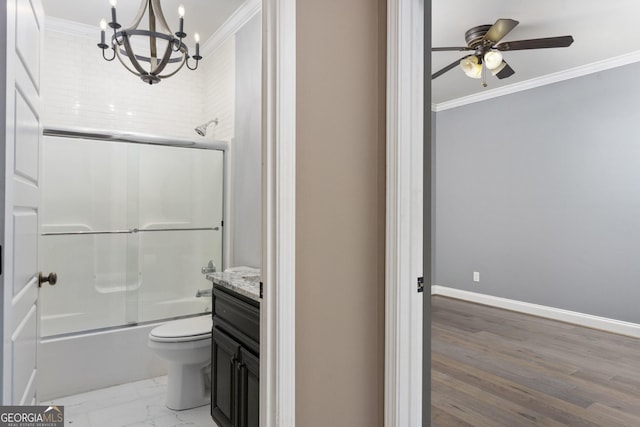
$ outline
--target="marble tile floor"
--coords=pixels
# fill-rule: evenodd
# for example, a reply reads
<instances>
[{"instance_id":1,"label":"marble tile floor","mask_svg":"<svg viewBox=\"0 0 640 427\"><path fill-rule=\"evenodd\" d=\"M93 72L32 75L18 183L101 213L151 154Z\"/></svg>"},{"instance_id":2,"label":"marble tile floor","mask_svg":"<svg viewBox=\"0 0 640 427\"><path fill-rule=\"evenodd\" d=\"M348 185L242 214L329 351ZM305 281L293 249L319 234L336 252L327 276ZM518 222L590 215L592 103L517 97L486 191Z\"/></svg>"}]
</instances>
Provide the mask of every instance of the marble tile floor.
<instances>
[{"instance_id":1,"label":"marble tile floor","mask_svg":"<svg viewBox=\"0 0 640 427\"><path fill-rule=\"evenodd\" d=\"M65 418L65 426L80 427L169 427L180 426L217 427L210 416L210 405L188 410L178 411L173 411L167 408L164 403L167 377L165 376L111 387L52 400L40 404L45 405L53 404L64 406Z\"/></svg>"}]
</instances>

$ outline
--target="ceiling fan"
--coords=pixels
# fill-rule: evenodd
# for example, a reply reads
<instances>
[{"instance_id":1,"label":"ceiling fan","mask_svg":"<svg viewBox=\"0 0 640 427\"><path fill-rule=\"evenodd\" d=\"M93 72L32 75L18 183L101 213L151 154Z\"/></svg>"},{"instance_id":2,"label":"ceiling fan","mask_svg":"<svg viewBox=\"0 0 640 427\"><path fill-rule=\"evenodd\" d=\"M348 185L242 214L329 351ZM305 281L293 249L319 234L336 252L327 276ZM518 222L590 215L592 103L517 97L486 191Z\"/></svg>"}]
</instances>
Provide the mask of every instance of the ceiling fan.
<instances>
[{"instance_id":1,"label":"ceiling fan","mask_svg":"<svg viewBox=\"0 0 640 427\"><path fill-rule=\"evenodd\" d=\"M460 65L466 75L472 78L482 78L483 86L487 86L485 78L486 69L499 79L508 78L516 72L504 60L501 52L506 51L566 47L570 46L574 40L571 35L554 37L531 39L506 42L499 43L506 35L518 25L519 21L511 19L499 19L492 25L482 25L471 28L465 33L466 47L433 47L431 52L452 51L473 51L473 52L439 70L432 75L432 80Z\"/></svg>"}]
</instances>

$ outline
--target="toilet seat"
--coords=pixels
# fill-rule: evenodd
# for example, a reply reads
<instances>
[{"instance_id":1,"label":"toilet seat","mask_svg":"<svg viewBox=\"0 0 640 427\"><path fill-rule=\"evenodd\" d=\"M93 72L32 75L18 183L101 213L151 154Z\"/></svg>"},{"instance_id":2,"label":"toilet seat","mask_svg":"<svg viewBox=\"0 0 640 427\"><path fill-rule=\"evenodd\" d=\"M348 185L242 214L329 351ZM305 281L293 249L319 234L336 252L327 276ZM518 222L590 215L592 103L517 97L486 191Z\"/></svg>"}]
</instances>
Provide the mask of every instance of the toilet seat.
<instances>
[{"instance_id":1,"label":"toilet seat","mask_svg":"<svg viewBox=\"0 0 640 427\"><path fill-rule=\"evenodd\" d=\"M158 342L181 342L205 340L211 338L212 320L210 315L196 317L172 321L157 327L152 330L149 335L150 340Z\"/></svg>"}]
</instances>

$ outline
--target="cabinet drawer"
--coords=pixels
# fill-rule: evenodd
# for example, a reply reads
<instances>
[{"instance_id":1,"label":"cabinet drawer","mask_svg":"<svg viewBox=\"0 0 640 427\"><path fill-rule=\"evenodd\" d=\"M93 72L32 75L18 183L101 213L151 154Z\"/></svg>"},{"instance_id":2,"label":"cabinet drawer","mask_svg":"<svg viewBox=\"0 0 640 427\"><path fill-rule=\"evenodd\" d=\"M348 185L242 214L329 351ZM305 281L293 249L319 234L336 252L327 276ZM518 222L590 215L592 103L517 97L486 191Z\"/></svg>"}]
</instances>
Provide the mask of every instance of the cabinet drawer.
<instances>
[{"instance_id":1,"label":"cabinet drawer","mask_svg":"<svg viewBox=\"0 0 640 427\"><path fill-rule=\"evenodd\" d=\"M213 318L214 326L221 329L233 336L252 350L259 348L260 328L260 315L258 303L238 295L221 287L214 286L213 293Z\"/></svg>"}]
</instances>

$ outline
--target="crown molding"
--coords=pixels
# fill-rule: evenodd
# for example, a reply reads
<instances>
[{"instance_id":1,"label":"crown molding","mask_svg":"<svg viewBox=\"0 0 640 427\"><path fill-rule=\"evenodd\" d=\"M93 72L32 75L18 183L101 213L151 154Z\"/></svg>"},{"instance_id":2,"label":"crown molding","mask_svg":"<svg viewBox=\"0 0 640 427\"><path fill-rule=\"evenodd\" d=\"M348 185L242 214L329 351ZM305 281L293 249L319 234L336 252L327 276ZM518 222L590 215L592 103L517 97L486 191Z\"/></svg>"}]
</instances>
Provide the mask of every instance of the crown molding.
<instances>
[{"instance_id":1,"label":"crown molding","mask_svg":"<svg viewBox=\"0 0 640 427\"><path fill-rule=\"evenodd\" d=\"M233 35L252 18L261 11L262 5L262 0L246 0L204 44L202 50L204 58L210 57L229 37Z\"/></svg>"},{"instance_id":2,"label":"crown molding","mask_svg":"<svg viewBox=\"0 0 640 427\"><path fill-rule=\"evenodd\" d=\"M608 59L581 66L514 84L490 90L480 93L436 104L432 102L432 111L438 112L459 107L466 105L491 99L502 96L527 90L555 83L604 71L638 62L640 62L640 51L636 51L631 53L622 55Z\"/></svg>"},{"instance_id":3,"label":"crown molding","mask_svg":"<svg viewBox=\"0 0 640 427\"><path fill-rule=\"evenodd\" d=\"M70 35L79 37L94 38L99 41L100 29L99 25L96 24L95 26L84 24L77 22L49 16L45 16L44 26L45 30L54 31Z\"/></svg>"},{"instance_id":4,"label":"crown molding","mask_svg":"<svg viewBox=\"0 0 640 427\"><path fill-rule=\"evenodd\" d=\"M246 0L204 44L201 52L205 59L210 56L218 48L231 36L233 35L252 18L261 11L262 5L262 0ZM97 24L95 26L58 18L45 16L45 30L54 31L78 37L94 38L98 41L100 28Z\"/></svg>"}]
</instances>

